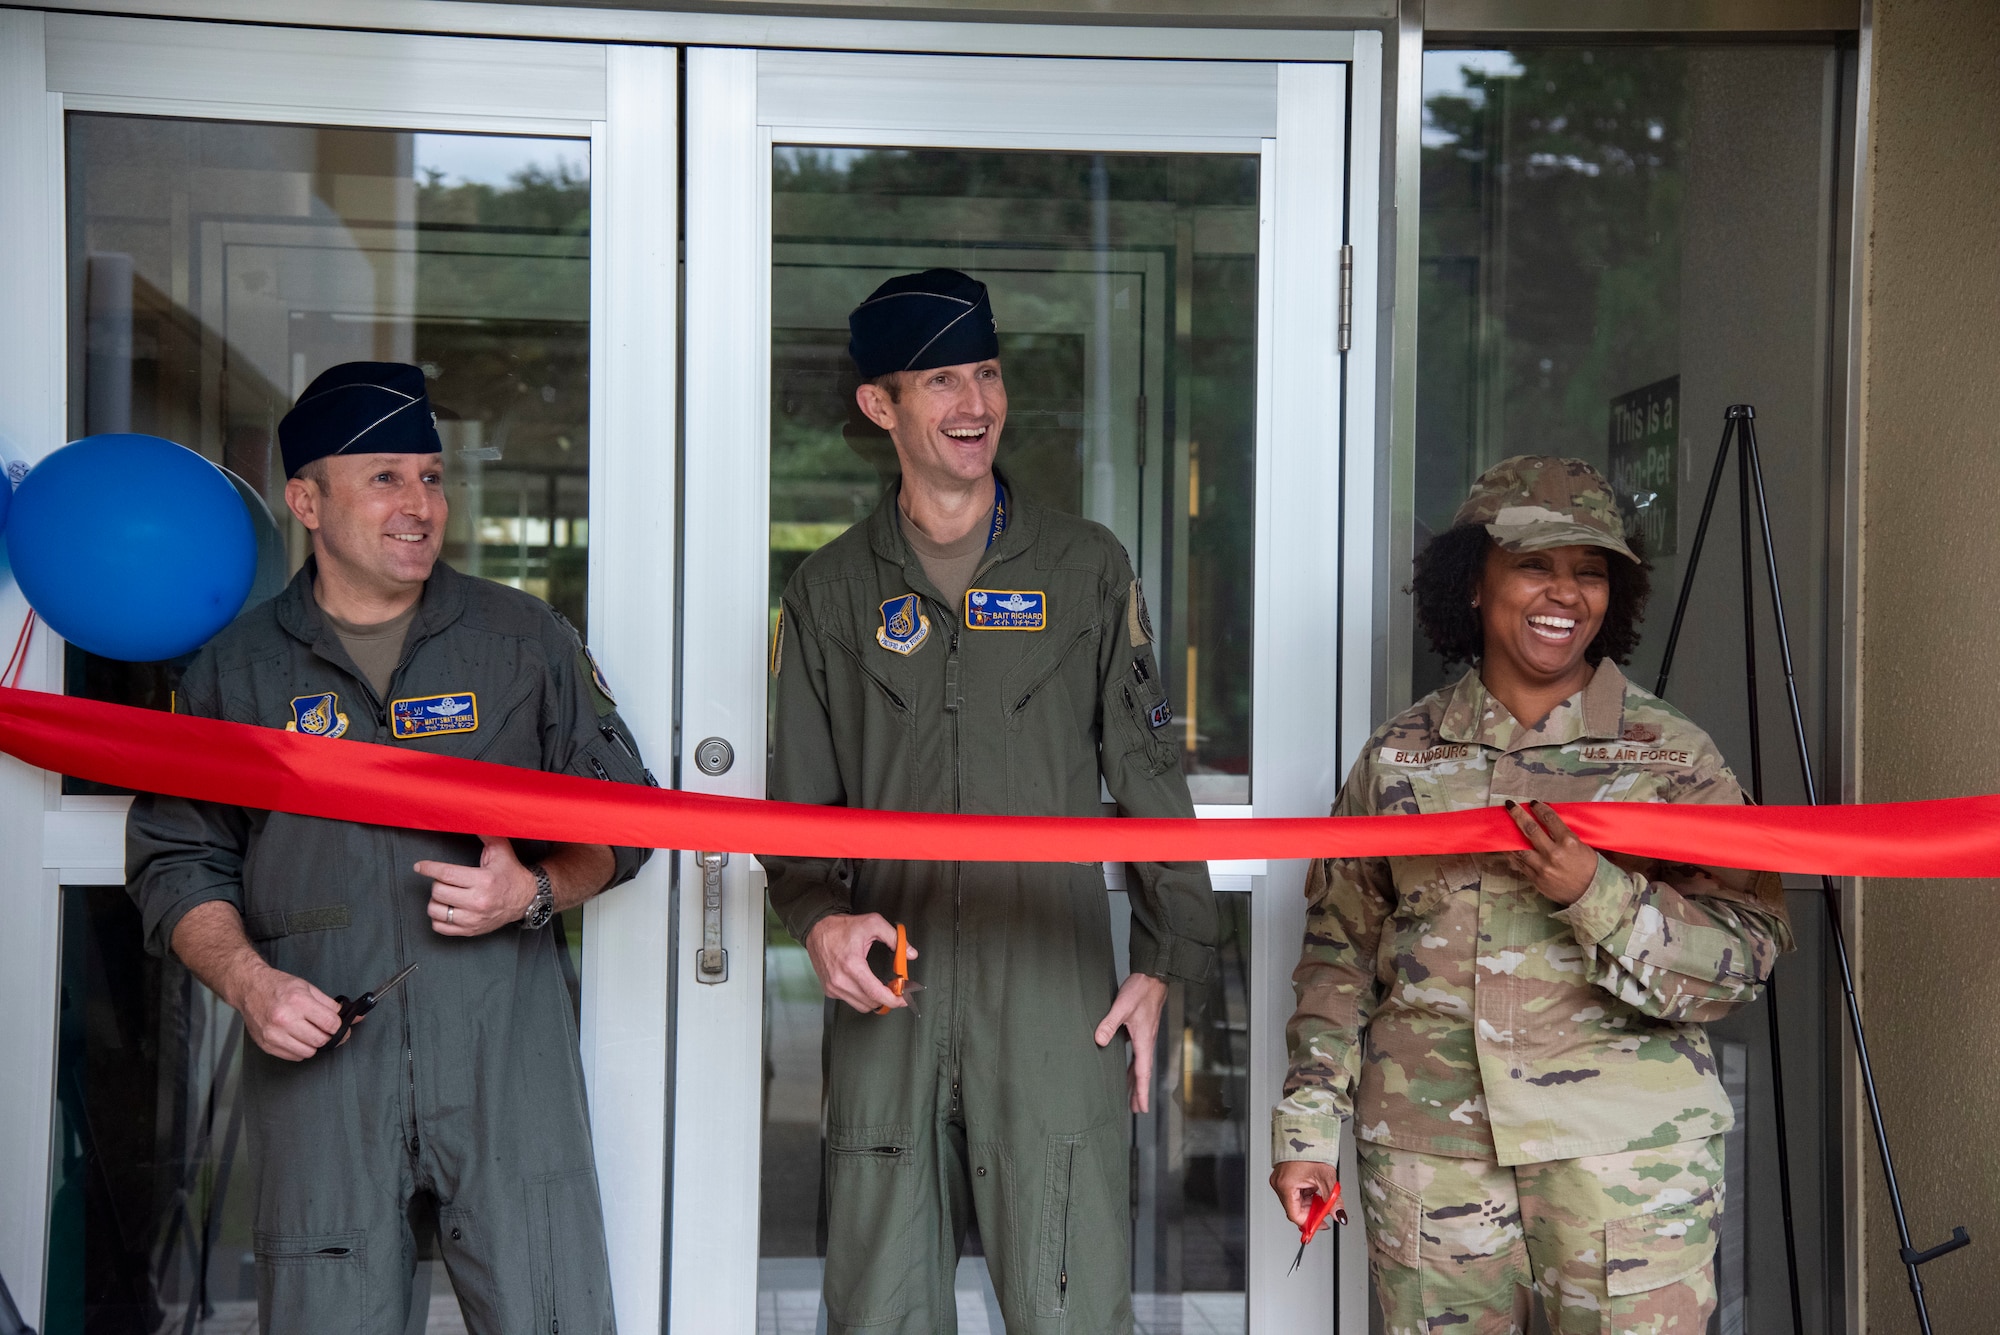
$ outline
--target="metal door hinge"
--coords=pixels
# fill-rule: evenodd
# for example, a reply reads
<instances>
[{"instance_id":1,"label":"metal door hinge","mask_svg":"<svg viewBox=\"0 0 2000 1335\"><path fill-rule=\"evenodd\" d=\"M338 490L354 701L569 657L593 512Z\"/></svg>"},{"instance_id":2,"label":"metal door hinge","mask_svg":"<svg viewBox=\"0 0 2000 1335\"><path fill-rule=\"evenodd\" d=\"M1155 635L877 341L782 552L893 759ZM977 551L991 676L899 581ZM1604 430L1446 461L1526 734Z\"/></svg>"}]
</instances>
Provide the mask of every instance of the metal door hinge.
<instances>
[{"instance_id":1,"label":"metal door hinge","mask_svg":"<svg viewBox=\"0 0 2000 1335\"><path fill-rule=\"evenodd\" d=\"M727 853L698 852L697 859L702 871L702 925L701 945L697 955L697 982L705 984L718 984L726 981L728 976L728 957L723 945L723 891L722 870L728 863Z\"/></svg>"},{"instance_id":2,"label":"metal door hinge","mask_svg":"<svg viewBox=\"0 0 2000 1335\"><path fill-rule=\"evenodd\" d=\"M1351 350L1353 322L1353 293L1354 253L1352 245L1343 245L1339 252L1339 297L1338 352L1345 353Z\"/></svg>"}]
</instances>

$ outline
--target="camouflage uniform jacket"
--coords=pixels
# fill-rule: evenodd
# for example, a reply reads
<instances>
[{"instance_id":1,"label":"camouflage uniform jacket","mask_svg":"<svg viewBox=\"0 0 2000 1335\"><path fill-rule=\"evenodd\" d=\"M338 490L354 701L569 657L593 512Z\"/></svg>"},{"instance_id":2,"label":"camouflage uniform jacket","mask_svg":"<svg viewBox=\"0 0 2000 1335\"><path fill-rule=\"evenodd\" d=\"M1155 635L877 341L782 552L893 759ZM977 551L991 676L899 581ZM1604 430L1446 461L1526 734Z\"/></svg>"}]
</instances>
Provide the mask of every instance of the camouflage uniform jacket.
<instances>
[{"instance_id":1,"label":"camouflage uniform jacket","mask_svg":"<svg viewBox=\"0 0 2000 1335\"><path fill-rule=\"evenodd\" d=\"M1754 999L1790 937L1775 876L1601 855L1594 882L1574 904L1562 909L1513 872L1504 854L1317 860L1308 877L1309 920L1294 984L1299 1005L1288 1026L1290 1070L1273 1122L1273 1158L1335 1161L1340 1121L1358 1111L1357 1136L1374 1144L1511 1165L1659 1147L1724 1131L1734 1121L1702 1024ZM1671 706L1632 684L1607 660L1588 686L1528 729L1487 693L1475 671L1415 705L1371 736L1336 801L1334 815L1437 813L1532 799L1740 803L1743 794L1708 736Z\"/></svg>"}]
</instances>

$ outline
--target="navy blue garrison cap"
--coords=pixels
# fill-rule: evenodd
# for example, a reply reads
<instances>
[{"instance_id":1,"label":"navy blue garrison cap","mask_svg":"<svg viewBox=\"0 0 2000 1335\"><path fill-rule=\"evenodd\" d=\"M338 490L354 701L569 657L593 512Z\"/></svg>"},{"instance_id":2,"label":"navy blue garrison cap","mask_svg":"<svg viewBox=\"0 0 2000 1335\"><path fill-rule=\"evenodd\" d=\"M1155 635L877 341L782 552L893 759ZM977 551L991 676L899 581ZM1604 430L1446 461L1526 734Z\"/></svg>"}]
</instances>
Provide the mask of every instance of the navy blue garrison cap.
<instances>
[{"instance_id":1,"label":"navy blue garrison cap","mask_svg":"<svg viewBox=\"0 0 2000 1335\"><path fill-rule=\"evenodd\" d=\"M887 280L849 314L850 353L864 381L897 371L923 370L978 362L998 357L999 344L986 285L957 270L939 268Z\"/></svg>"},{"instance_id":2,"label":"navy blue garrison cap","mask_svg":"<svg viewBox=\"0 0 2000 1335\"><path fill-rule=\"evenodd\" d=\"M333 366L313 380L279 424L278 430L287 477L294 477L309 463L332 455L398 453L435 454L443 452L421 370L413 365L380 362L351 362Z\"/></svg>"}]
</instances>

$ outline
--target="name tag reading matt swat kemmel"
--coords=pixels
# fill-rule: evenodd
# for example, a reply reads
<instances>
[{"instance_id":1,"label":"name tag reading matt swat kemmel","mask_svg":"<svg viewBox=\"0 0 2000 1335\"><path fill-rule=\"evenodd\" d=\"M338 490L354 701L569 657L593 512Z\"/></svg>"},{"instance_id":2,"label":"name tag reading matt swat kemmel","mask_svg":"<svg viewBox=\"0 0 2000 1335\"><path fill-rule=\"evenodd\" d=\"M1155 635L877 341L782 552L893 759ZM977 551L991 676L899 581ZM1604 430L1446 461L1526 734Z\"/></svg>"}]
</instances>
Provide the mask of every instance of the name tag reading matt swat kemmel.
<instances>
[{"instance_id":1,"label":"name tag reading matt swat kemmel","mask_svg":"<svg viewBox=\"0 0 2000 1335\"><path fill-rule=\"evenodd\" d=\"M1693 755L1689 750L1623 742L1582 744L1574 748L1580 759L1593 763L1656 765L1687 767L1693 764Z\"/></svg>"},{"instance_id":2,"label":"name tag reading matt swat kemmel","mask_svg":"<svg viewBox=\"0 0 2000 1335\"><path fill-rule=\"evenodd\" d=\"M1441 762L1471 759L1475 754L1482 753L1484 749L1468 744L1441 744L1427 748L1409 749L1384 746L1380 752L1380 764L1404 767L1427 767Z\"/></svg>"},{"instance_id":3,"label":"name tag reading matt swat kemmel","mask_svg":"<svg viewBox=\"0 0 2000 1335\"><path fill-rule=\"evenodd\" d=\"M475 731L479 727L476 694L465 692L393 701L391 707L393 737L407 739L443 734Z\"/></svg>"},{"instance_id":4,"label":"name tag reading matt swat kemmel","mask_svg":"<svg viewBox=\"0 0 2000 1335\"><path fill-rule=\"evenodd\" d=\"M972 630L1042 631L1046 624L1046 595L1040 591L969 589L965 597L965 626Z\"/></svg>"}]
</instances>

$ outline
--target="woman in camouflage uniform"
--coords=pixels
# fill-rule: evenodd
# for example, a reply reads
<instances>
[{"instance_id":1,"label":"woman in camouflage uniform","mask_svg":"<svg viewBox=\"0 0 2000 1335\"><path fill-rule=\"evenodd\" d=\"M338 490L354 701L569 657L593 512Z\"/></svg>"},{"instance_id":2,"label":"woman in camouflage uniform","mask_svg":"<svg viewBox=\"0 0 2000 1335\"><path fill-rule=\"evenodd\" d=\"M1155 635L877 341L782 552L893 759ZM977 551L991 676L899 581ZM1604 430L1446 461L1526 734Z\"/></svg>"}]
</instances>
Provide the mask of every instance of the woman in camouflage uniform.
<instances>
[{"instance_id":1,"label":"woman in camouflage uniform","mask_svg":"<svg viewBox=\"0 0 2000 1335\"><path fill-rule=\"evenodd\" d=\"M1734 1121L1702 1024L1754 999L1790 936L1776 875L1640 860L1584 846L1545 803L1564 799L1739 803L1743 793L1705 733L1671 706L1627 681L1615 665L1632 652L1649 583L1607 484L1580 460L1519 456L1492 467L1416 565L1417 618L1441 655L1475 664L1461 680L1415 704L1371 736L1336 801L1335 815L1443 812L1504 803L1533 847L1523 853L1321 860L1313 864L1284 1099L1274 1111L1272 1184L1294 1221L1336 1184L1340 1125L1354 1115L1372 1271L1390 1335L1445 1329L1476 1335L1527 1330L1531 1289L1557 1332L1704 1332L1715 1304L1714 1249L1723 1191L1721 1135Z\"/></svg>"}]
</instances>

